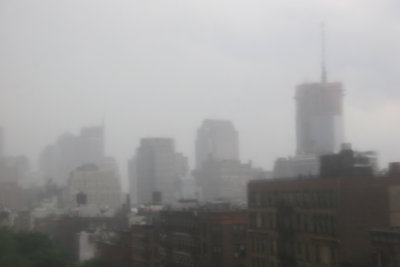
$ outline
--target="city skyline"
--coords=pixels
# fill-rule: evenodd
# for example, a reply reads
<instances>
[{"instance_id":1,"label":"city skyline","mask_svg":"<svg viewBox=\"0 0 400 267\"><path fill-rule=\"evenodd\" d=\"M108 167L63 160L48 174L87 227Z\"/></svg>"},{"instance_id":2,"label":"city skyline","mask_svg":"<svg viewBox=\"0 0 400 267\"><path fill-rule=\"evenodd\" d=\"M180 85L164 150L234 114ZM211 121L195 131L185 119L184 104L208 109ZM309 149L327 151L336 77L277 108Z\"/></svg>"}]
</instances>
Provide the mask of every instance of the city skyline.
<instances>
[{"instance_id":1,"label":"city skyline","mask_svg":"<svg viewBox=\"0 0 400 267\"><path fill-rule=\"evenodd\" d=\"M149 0L36 0L0 1L0 265L47 267L137 267L141 266L188 267L322 267L400 267L400 54L400 0Z\"/></svg>"},{"instance_id":2,"label":"city skyline","mask_svg":"<svg viewBox=\"0 0 400 267\"><path fill-rule=\"evenodd\" d=\"M0 64L0 125L4 127L7 154L26 154L35 162L41 150L65 131L77 132L82 126L96 125L104 119L106 127L106 154L117 157L120 169L126 183L126 162L143 136L165 136L175 139L177 148L190 158L190 167L194 166L194 137L197 126L205 118L227 119L233 122L240 135L240 150L243 161L252 160L256 166L271 169L273 162L278 156L295 154L295 110L293 87L299 83L319 80L319 59L320 21L325 20L327 28L327 67L330 79L343 82L345 91L344 111L346 136L355 149L379 151L382 167L399 158L399 126L395 122L400 110L399 79L397 73L399 66L399 50L397 4L392 0L379 5L373 2L346 1L346 4L329 1L322 4L310 0L305 2L264 3L255 1L248 5L238 2L176 3L179 8L159 3L163 12L148 16L155 12L151 3L127 3L119 0L111 5L101 1L80 3L84 6L94 8L83 11L74 3L64 3L57 6L50 3L32 4L24 11L15 3L3 3L0 35L6 42L0 44L0 55L4 59ZM75 13L75 21L70 24L71 10ZM187 12L176 12L183 7ZM27 18L30 23L21 25ZM157 26L159 21L163 21L163 26Z\"/></svg>"}]
</instances>

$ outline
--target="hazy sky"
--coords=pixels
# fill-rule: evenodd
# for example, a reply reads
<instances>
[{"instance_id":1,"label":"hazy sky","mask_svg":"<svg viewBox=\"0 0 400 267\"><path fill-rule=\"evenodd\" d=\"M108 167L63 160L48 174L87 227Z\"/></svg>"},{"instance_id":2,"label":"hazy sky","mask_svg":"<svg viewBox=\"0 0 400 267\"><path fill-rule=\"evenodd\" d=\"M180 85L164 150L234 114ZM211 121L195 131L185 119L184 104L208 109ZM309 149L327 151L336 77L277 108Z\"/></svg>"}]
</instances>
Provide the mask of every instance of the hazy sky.
<instances>
[{"instance_id":1,"label":"hazy sky","mask_svg":"<svg viewBox=\"0 0 400 267\"><path fill-rule=\"evenodd\" d=\"M240 135L241 159L253 161L255 165L271 169L275 157L293 155L295 148L294 85L307 81L318 81L320 76L320 23L325 20L327 31L327 64L329 80L343 82L345 89L345 125L346 139L358 150L378 150L383 164L400 159L400 7L399 1L373 0L292 0L239 1L229 0L136 0L0 0L0 123L5 129L7 141L6 150L8 154L27 154L35 161L44 146L54 142L65 130L76 134L81 127L100 123L104 115L106 124L106 149L108 154L118 157L121 173L125 173L127 158L134 154L140 137L153 136L175 137L177 150L193 158L195 131L204 118L232 119Z\"/></svg>"}]
</instances>

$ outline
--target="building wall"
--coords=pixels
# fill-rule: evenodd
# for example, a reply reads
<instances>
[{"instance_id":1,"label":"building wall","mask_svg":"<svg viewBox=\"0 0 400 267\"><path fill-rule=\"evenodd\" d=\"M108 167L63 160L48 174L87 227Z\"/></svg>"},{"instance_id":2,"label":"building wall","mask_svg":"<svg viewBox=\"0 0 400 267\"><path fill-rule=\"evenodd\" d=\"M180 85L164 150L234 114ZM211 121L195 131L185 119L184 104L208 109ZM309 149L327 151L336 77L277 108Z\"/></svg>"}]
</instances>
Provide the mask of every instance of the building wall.
<instances>
[{"instance_id":1,"label":"building wall","mask_svg":"<svg viewBox=\"0 0 400 267\"><path fill-rule=\"evenodd\" d=\"M5 140L4 135L4 131L3 127L0 126L0 158L4 156L5 145L4 140Z\"/></svg>"},{"instance_id":2,"label":"building wall","mask_svg":"<svg viewBox=\"0 0 400 267\"><path fill-rule=\"evenodd\" d=\"M296 125L297 147L297 154L324 154L337 152L344 140L344 136L342 116L342 87L341 83L307 83L297 86L296 91Z\"/></svg>"},{"instance_id":3,"label":"building wall","mask_svg":"<svg viewBox=\"0 0 400 267\"><path fill-rule=\"evenodd\" d=\"M137 191L138 183L137 178L136 161L136 157L133 156L132 158L128 160L128 172L130 199L131 204L134 205L138 204L138 189Z\"/></svg>"},{"instance_id":4,"label":"building wall","mask_svg":"<svg viewBox=\"0 0 400 267\"><path fill-rule=\"evenodd\" d=\"M75 234L77 235L78 249L78 258L79 262L83 262L91 259L95 257L96 252L95 245L95 236L92 234L87 233L83 231L82 232Z\"/></svg>"},{"instance_id":5,"label":"building wall","mask_svg":"<svg viewBox=\"0 0 400 267\"><path fill-rule=\"evenodd\" d=\"M258 261L268 264L280 264L280 266L339 266L339 264L352 264L356 266L369 266L370 258L366 257L372 249L369 240L368 230L376 227L390 225L390 203L388 193L389 186L400 184L400 179L388 178L339 178L325 179L321 178L263 181L255 181L249 184L249 243L250 249L249 266L256 266Z\"/></svg>"},{"instance_id":6,"label":"building wall","mask_svg":"<svg viewBox=\"0 0 400 267\"><path fill-rule=\"evenodd\" d=\"M186 159L180 154L175 152L174 143L172 139L166 138L143 138L136 154L136 167L137 189L138 203L140 204L156 202L167 203L172 203L178 200L179 181L186 174L187 164ZM160 199L155 201L156 200L152 198L157 194Z\"/></svg>"},{"instance_id":7,"label":"building wall","mask_svg":"<svg viewBox=\"0 0 400 267\"><path fill-rule=\"evenodd\" d=\"M238 211L236 212L230 212L207 212L199 214L202 225L201 226L203 232L200 239L201 240L203 252L202 261L204 261L204 266L245 266L247 258L246 257L247 242L246 238L247 224L247 213Z\"/></svg>"},{"instance_id":8,"label":"building wall","mask_svg":"<svg viewBox=\"0 0 400 267\"><path fill-rule=\"evenodd\" d=\"M84 165L72 172L71 176L68 182L67 191L67 205L70 207L74 207L78 206L76 199L77 193L84 193L87 197L87 205L93 205L99 207L119 208L122 203L122 194L119 179L115 172L110 170L101 170L94 165Z\"/></svg>"},{"instance_id":9,"label":"building wall","mask_svg":"<svg viewBox=\"0 0 400 267\"><path fill-rule=\"evenodd\" d=\"M131 253L132 257L132 266L141 267L154 266L155 262L156 252L156 248L154 243L155 233L153 225L133 225L131 228L131 237L132 243L131 247L132 249Z\"/></svg>"},{"instance_id":10,"label":"building wall","mask_svg":"<svg viewBox=\"0 0 400 267\"><path fill-rule=\"evenodd\" d=\"M194 171L194 175L196 179L196 183L202 188L202 201L222 200L240 202L245 203L247 199L246 185L250 180L254 179L261 171L254 168L249 164L245 164L232 160L215 160L209 159L203 163L201 168Z\"/></svg>"},{"instance_id":11,"label":"building wall","mask_svg":"<svg viewBox=\"0 0 400 267\"><path fill-rule=\"evenodd\" d=\"M240 211L203 211L194 209L186 211L168 211L162 212L159 219L156 223L157 233L160 239L156 241L159 247L157 258L159 266L219 266L245 266L246 260L246 237L247 217L246 212Z\"/></svg>"},{"instance_id":12,"label":"building wall","mask_svg":"<svg viewBox=\"0 0 400 267\"><path fill-rule=\"evenodd\" d=\"M9 182L0 182L0 208L17 209L23 208L22 207L23 202L22 195L22 189L21 189L16 181L11 181Z\"/></svg>"},{"instance_id":13,"label":"building wall","mask_svg":"<svg viewBox=\"0 0 400 267\"><path fill-rule=\"evenodd\" d=\"M232 122L224 120L204 120L200 128L198 129L197 134L195 146L196 148L195 154L196 158L196 168L198 169L202 167L203 162L210 158L217 160L239 160L239 147L238 134L233 125Z\"/></svg>"},{"instance_id":14,"label":"building wall","mask_svg":"<svg viewBox=\"0 0 400 267\"><path fill-rule=\"evenodd\" d=\"M318 156L304 155L297 155L297 156L286 158L279 158L275 161L274 168L274 178L284 178L305 177L311 177L318 176L320 171L320 164Z\"/></svg>"},{"instance_id":15,"label":"building wall","mask_svg":"<svg viewBox=\"0 0 400 267\"><path fill-rule=\"evenodd\" d=\"M103 126L95 126L82 128L79 135L74 135L70 133L65 133L59 137L55 144L47 146L42 152L40 156L40 169L44 174L46 180L50 179L54 182L60 185L65 185L69 177L71 171L84 164L94 164L101 166L103 163L105 157L104 152L104 131Z\"/></svg>"},{"instance_id":16,"label":"building wall","mask_svg":"<svg viewBox=\"0 0 400 267\"><path fill-rule=\"evenodd\" d=\"M399 228L384 228L382 229L374 229L370 231L371 241L373 249L371 254L372 260L372 266L381 267L389 267L400 266L400 235Z\"/></svg>"}]
</instances>

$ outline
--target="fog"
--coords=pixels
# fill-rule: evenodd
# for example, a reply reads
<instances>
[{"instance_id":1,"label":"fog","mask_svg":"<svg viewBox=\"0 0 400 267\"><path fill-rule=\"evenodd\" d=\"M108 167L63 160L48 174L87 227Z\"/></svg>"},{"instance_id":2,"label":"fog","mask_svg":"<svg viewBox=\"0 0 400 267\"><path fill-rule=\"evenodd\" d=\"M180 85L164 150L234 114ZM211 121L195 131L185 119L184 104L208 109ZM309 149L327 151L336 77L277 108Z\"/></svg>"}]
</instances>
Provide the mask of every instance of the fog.
<instances>
[{"instance_id":1,"label":"fog","mask_svg":"<svg viewBox=\"0 0 400 267\"><path fill-rule=\"evenodd\" d=\"M327 0L279 1L192 0L180 1L88 0L82 1L60 0L14 1L0 0L0 123L5 129L7 154L27 154L35 164L40 151L47 145L52 144L65 131L77 133L81 127L105 123L106 153L118 159L120 171L125 176L127 159L134 154L140 138L150 136L162 136L175 138L177 150L188 156L193 167L194 142L196 130L204 118L228 119L233 122L240 135L241 160L252 160L254 164L271 170L275 157L293 155L295 148L295 125L294 92L296 84L320 80L320 25L323 20L326 25L326 40L328 81L341 81L345 87L344 112L346 141L351 142L356 149L378 151L382 168L390 161L400 161L400 75L400 4L396 1Z\"/></svg>"}]
</instances>

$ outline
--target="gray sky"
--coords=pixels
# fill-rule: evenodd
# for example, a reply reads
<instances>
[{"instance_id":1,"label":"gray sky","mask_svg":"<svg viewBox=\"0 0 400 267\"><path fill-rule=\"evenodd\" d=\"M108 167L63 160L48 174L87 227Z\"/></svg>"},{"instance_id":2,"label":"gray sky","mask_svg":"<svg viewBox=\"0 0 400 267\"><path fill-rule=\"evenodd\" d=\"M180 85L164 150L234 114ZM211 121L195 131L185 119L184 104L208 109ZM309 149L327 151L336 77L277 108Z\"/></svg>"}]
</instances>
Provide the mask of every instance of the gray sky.
<instances>
[{"instance_id":1,"label":"gray sky","mask_svg":"<svg viewBox=\"0 0 400 267\"><path fill-rule=\"evenodd\" d=\"M329 80L343 82L345 89L345 129L347 141L352 142L355 149L379 151L382 164L400 159L400 5L398 1L373 0L295 0L291 1L213 0L148 0L0 0L0 124L5 127L7 142L6 151L10 154L28 154L34 161L45 145L53 143L60 134L66 131L77 133L80 127L100 123L105 113L107 145L107 153L118 158L122 174L126 169L126 161L134 152L140 138L147 136L166 136L175 138L177 149L193 159L195 131L204 118L220 118L232 120L239 131L243 161L252 160L256 165L271 169L275 157L292 155L295 149L294 114L294 86L302 82L320 80L320 23L324 20L327 26L327 64Z\"/></svg>"}]
</instances>

